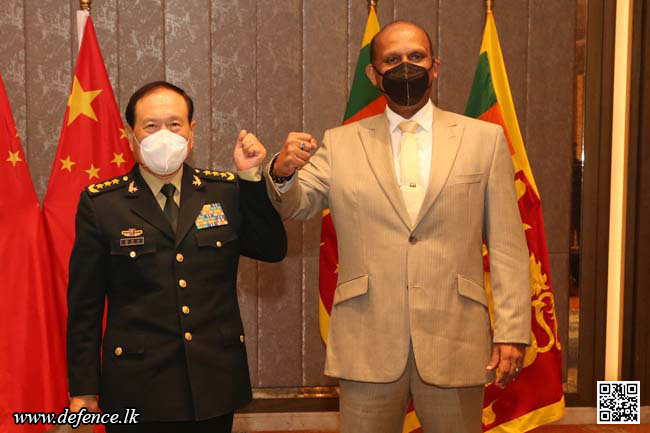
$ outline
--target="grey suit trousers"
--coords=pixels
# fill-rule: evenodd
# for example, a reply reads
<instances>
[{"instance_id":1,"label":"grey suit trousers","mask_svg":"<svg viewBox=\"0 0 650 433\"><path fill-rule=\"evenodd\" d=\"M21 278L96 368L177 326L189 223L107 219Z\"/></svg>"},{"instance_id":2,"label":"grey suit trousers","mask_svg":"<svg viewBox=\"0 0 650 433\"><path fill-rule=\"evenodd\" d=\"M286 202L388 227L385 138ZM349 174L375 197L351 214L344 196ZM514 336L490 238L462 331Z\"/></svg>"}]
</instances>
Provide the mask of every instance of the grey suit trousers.
<instances>
[{"instance_id":1,"label":"grey suit trousers","mask_svg":"<svg viewBox=\"0 0 650 433\"><path fill-rule=\"evenodd\" d=\"M405 371L397 381L389 383L374 383L340 380L340 401L341 433L401 433L408 405L412 397L416 413L425 433L480 433L481 425L484 386L453 388L441 388L423 382L418 372L411 344Z\"/></svg>"}]
</instances>

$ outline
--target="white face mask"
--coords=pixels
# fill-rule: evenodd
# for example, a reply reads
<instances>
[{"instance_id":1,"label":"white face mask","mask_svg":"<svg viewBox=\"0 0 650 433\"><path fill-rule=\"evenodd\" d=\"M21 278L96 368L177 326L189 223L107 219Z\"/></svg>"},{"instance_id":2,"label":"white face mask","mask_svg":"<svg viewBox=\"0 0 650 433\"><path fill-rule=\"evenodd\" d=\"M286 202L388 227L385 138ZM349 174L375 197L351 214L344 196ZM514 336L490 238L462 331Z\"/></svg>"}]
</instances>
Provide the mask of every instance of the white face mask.
<instances>
[{"instance_id":1,"label":"white face mask","mask_svg":"<svg viewBox=\"0 0 650 433\"><path fill-rule=\"evenodd\" d=\"M143 164L150 170L156 174L163 176L171 174L178 170L186 158L188 151L188 140L181 136L166 129L161 129L144 138L139 144Z\"/></svg>"}]
</instances>

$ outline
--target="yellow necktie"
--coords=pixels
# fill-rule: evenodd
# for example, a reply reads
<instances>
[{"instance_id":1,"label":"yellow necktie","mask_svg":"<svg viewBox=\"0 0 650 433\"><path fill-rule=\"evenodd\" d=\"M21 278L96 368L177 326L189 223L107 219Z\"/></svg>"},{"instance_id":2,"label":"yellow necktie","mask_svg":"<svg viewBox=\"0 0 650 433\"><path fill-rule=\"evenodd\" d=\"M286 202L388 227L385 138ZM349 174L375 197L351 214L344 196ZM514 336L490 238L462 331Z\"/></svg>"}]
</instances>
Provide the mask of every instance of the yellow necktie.
<instances>
[{"instance_id":1,"label":"yellow necktie","mask_svg":"<svg viewBox=\"0 0 650 433\"><path fill-rule=\"evenodd\" d=\"M400 144L400 151L399 155L400 163L400 186L412 224L414 224L420 209L425 194L425 190L422 184L419 169L417 143L415 133L419 124L414 121L404 121L398 125L402 133Z\"/></svg>"}]
</instances>

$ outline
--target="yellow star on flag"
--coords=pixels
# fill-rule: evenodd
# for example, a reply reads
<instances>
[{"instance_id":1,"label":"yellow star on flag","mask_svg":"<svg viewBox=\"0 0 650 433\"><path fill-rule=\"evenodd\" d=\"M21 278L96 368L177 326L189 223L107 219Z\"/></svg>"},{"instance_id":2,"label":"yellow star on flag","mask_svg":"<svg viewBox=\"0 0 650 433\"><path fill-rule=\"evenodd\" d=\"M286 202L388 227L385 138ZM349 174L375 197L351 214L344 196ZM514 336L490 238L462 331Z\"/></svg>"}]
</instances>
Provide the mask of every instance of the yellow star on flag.
<instances>
[{"instance_id":1,"label":"yellow star on flag","mask_svg":"<svg viewBox=\"0 0 650 433\"><path fill-rule=\"evenodd\" d=\"M76 162L75 162L70 159L70 155L67 155L69 156L65 159L62 159L60 160L62 164L61 170L68 170L70 173L72 169L72 166L76 164Z\"/></svg>"},{"instance_id":2,"label":"yellow star on flag","mask_svg":"<svg viewBox=\"0 0 650 433\"><path fill-rule=\"evenodd\" d=\"M100 170L100 168L96 168L92 163L91 166L88 170L84 170L89 176L89 180L95 177L98 178L99 178L98 174Z\"/></svg>"},{"instance_id":3,"label":"yellow star on flag","mask_svg":"<svg viewBox=\"0 0 650 433\"><path fill-rule=\"evenodd\" d=\"M120 154L114 153L114 159L110 162L116 164L119 169L121 165L121 164L126 162L123 157L124 153L118 153Z\"/></svg>"},{"instance_id":4,"label":"yellow star on flag","mask_svg":"<svg viewBox=\"0 0 650 433\"><path fill-rule=\"evenodd\" d=\"M119 128L120 134L121 132L120 139L127 139L126 133L124 128Z\"/></svg>"},{"instance_id":5,"label":"yellow star on flag","mask_svg":"<svg viewBox=\"0 0 650 433\"><path fill-rule=\"evenodd\" d=\"M20 157L19 155L19 151L13 152L9 151L9 156L7 160L5 161L12 163L13 167L15 167L17 163L23 161Z\"/></svg>"},{"instance_id":6,"label":"yellow star on flag","mask_svg":"<svg viewBox=\"0 0 650 433\"><path fill-rule=\"evenodd\" d=\"M93 109L91 104L96 97L102 92L102 89L85 91L82 87L76 75L74 75L73 88L68 101L68 106L70 108L67 126L68 126L82 114L96 121L98 121L97 117Z\"/></svg>"}]
</instances>

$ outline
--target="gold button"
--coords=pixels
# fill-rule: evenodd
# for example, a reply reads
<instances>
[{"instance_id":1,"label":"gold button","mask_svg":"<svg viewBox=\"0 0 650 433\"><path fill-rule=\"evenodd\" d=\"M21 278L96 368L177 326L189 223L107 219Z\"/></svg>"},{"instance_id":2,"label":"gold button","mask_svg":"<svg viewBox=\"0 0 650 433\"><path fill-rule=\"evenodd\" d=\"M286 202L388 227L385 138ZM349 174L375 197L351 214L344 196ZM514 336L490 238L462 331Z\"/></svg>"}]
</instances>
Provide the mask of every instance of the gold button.
<instances>
[{"instance_id":1,"label":"gold button","mask_svg":"<svg viewBox=\"0 0 650 433\"><path fill-rule=\"evenodd\" d=\"M176 261L180 263L183 262L184 258L184 257L181 253L177 253L176 257Z\"/></svg>"},{"instance_id":2,"label":"gold button","mask_svg":"<svg viewBox=\"0 0 650 433\"><path fill-rule=\"evenodd\" d=\"M121 356L123 352L123 349L119 346L117 347L116 347L114 352L116 356Z\"/></svg>"},{"instance_id":3,"label":"gold button","mask_svg":"<svg viewBox=\"0 0 650 433\"><path fill-rule=\"evenodd\" d=\"M179 285L181 288L185 288L187 285L186 281L184 279L180 279L182 280L179 280Z\"/></svg>"},{"instance_id":4,"label":"gold button","mask_svg":"<svg viewBox=\"0 0 650 433\"><path fill-rule=\"evenodd\" d=\"M131 258L135 258L136 257L136 253L135 251L131 251L129 255L130 255Z\"/></svg>"},{"instance_id":5,"label":"gold button","mask_svg":"<svg viewBox=\"0 0 650 433\"><path fill-rule=\"evenodd\" d=\"M190 308L188 306L184 305L183 307L182 305L182 312L187 315L190 313Z\"/></svg>"},{"instance_id":6,"label":"gold button","mask_svg":"<svg viewBox=\"0 0 650 433\"><path fill-rule=\"evenodd\" d=\"M222 242L221 241L217 241L216 244L216 246L220 248L222 246Z\"/></svg>"},{"instance_id":7,"label":"gold button","mask_svg":"<svg viewBox=\"0 0 650 433\"><path fill-rule=\"evenodd\" d=\"M187 341L191 341L192 339L192 334L190 332L186 332L184 335L184 336Z\"/></svg>"},{"instance_id":8,"label":"gold button","mask_svg":"<svg viewBox=\"0 0 650 433\"><path fill-rule=\"evenodd\" d=\"M243 344L245 340L245 337L242 333L242 335L240 335L240 340Z\"/></svg>"}]
</instances>

